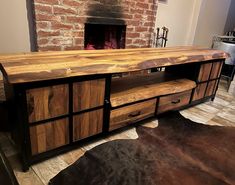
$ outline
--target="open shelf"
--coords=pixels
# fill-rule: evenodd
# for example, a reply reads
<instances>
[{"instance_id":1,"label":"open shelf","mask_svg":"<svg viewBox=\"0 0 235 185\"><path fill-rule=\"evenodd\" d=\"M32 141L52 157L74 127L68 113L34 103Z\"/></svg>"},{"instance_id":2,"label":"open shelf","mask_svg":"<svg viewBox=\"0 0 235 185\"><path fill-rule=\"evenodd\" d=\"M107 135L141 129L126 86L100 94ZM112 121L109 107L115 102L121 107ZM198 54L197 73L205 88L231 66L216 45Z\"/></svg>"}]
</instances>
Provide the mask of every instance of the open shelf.
<instances>
[{"instance_id":1,"label":"open shelf","mask_svg":"<svg viewBox=\"0 0 235 185\"><path fill-rule=\"evenodd\" d=\"M151 98L159 96L177 93L185 91L192 89L196 87L196 83L194 81L184 78L177 78L176 76L166 72L158 72L156 73L139 75L112 79L111 88L111 95L110 99L112 107L116 107L134 102Z\"/></svg>"}]
</instances>

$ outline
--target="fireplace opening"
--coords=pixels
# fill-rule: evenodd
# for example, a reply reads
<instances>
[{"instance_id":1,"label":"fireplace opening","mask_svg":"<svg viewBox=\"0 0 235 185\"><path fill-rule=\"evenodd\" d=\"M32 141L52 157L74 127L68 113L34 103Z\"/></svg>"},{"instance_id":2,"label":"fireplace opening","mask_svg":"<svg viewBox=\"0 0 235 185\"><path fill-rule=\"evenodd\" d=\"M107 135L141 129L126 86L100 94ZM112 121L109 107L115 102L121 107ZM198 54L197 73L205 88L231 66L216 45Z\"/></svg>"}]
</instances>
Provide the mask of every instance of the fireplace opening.
<instances>
[{"instance_id":1,"label":"fireplace opening","mask_svg":"<svg viewBox=\"0 0 235 185\"><path fill-rule=\"evenodd\" d=\"M92 24L88 23L86 24L85 25L85 37L84 41L85 41L84 45L86 50L105 49L124 49L125 47L126 26L127 25L112 25L96 24Z\"/></svg>"}]
</instances>

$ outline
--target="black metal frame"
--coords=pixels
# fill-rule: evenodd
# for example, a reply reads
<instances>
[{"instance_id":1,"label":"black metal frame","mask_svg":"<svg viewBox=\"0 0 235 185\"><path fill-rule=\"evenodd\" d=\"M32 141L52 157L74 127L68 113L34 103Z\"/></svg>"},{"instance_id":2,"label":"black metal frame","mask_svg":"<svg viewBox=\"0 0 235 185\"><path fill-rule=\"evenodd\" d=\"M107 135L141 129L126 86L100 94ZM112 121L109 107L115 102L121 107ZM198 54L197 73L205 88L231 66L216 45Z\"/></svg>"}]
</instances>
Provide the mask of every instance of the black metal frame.
<instances>
[{"instance_id":1,"label":"black metal frame","mask_svg":"<svg viewBox=\"0 0 235 185\"><path fill-rule=\"evenodd\" d=\"M13 92L12 101L13 102L12 106L15 106L15 108L12 115L17 115L16 121L17 134L15 134L17 137L19 143L20 141L20 149L23 167L23 171L27 171L30 165L37 162L41 161L58 154L59 153L65 152L94 139L103 137L110 133L109 128L109 124L110 114L111 110L117 109L126 106L146 101L152 99L156 99L155 116L156 116L158 111L159 99L164 96L168 96L169 95L164 95L138 101L112 108L110 104L110 90L111 86L112 74L106 74L102 75L91 75L79 77L72 77L64 79L55 79L44 81L31 82L24 84L18 84L12 87L6 81L5 83L6 87L10 87L9 89ZM68 84L69 92L69 112L68 114L32 123L29 124L28 118L28 114L26 100L26 91L30 89L43 87L50 86L58 85L61 84ZM35 155L32 155L31 147L30 134L30 127L33 126L60 119L64 118L68 116L69 122L69 144L63 146L58 148ZM89 80L95 80L97 79L105 79L105 92L104 105L73 113L73 83L78 82ZM103 128L102 133L83 139L77 141L73 141L73 116L79 114L80 114L94 110L101 109L103 108ZM192 101L195 90L195 87L192 91L190 99L189 104L175 109L181 109L189 107L208 100L209 99L214 99L219 83L217 83L216 89L211 96L205 97L205 93L203 98L199 100ZM215 80L219 81L221 75L215 79L209 79L204 82L197 82L197 84L208 82ZM210 62L216 62L222 60L211 60ZM199 74L200 66L198 69L197 75ZM197 76L195 76L195 81L197 81ZM204 65L207 62L203 62ZM198 62L198 67L200 64ZM211 76L211 70L210 73Z\"/></svg>"}]
</instances>

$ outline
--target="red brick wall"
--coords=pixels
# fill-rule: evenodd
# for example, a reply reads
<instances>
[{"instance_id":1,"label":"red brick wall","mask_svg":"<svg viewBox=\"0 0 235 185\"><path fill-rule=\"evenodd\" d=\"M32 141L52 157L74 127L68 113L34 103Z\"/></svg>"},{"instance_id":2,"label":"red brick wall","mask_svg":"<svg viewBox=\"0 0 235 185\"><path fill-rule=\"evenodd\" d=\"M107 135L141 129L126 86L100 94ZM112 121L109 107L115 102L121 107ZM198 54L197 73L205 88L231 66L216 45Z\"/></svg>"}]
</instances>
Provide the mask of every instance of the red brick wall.
<instances>
[{"instance_id":1,"label":"red brick wall","mask_svg":"<svg viewBox=\"0 0 235 185\"><path fill-rule=\"evenodd\" d=\"M35 15L37 39L37 46L39 51L58 50L63 50L84 49L84 24L88 19L93 17L107 19L111 20L122 19L127 26L126 35L126 48L144 47L148 47L150 46L152 34L155 26L155 22L157 6L157 0L34 0L35 10Z\"/></svg>"}]
</instances>

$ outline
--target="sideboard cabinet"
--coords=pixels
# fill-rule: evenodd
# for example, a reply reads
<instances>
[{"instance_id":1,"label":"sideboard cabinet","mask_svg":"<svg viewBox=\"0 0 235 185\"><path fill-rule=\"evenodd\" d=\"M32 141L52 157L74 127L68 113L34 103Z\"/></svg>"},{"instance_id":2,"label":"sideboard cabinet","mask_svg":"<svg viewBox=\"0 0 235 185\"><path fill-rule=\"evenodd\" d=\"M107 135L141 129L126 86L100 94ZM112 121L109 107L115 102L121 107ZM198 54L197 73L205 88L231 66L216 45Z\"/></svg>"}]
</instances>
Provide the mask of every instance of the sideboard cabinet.
<instances>
[{"instance_id":1,"label":"sideboard cabinet","mask_svg":"<svg viewBox=\"0 0 235 185\"><path fill-rule=\"evenodd\" d=\"M23 169L26 170L32 164L73 148L78 144L106 134L112 131L148 118L153 117L171 110L182 109L214 98L218 87L223 62L228 55L221 51L190 47L176 47L174 48L154 49L152 48L117 50L81 51L33 53L4 56L1 57L1 71L3 71L6 96L10 105L10 109L12 129L12 136L22 157Z\"/></svg>"}]
</instances>

